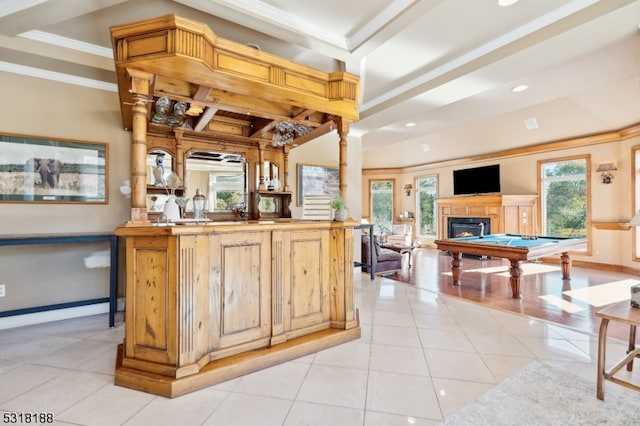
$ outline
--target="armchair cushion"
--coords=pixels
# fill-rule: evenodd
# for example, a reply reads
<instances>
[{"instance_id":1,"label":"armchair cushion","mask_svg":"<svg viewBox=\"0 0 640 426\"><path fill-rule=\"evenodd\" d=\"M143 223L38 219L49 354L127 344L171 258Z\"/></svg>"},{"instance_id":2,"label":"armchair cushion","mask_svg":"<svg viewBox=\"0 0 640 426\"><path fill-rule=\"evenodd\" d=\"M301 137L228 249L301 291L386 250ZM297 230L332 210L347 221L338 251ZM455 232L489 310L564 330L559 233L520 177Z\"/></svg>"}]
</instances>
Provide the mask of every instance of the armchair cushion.
<instances>
[{"instance_id":1,"label":"armchair cushion","mask_svg":"<svg viewBox=\"0 0 640 426\"><path fill-rule=\"evenodd\" d=\"M375 255L378 256L379 256L381 251L380 240L378 235L374 235L374 247ZM367 246L369 244L368 240L367 242Z\"/></svg>"}]
</instances>

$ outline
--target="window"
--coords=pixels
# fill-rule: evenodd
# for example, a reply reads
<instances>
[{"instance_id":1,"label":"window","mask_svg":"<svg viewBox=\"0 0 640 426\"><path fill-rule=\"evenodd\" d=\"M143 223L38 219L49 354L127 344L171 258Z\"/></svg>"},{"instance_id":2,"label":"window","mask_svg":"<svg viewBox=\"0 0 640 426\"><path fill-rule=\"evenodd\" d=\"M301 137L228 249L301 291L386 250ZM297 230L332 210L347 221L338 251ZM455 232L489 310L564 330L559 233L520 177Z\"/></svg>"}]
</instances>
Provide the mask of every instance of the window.
<instances>
[{"instance_id":1,"label":"window","mask_svg":"<svg viewBox=\"0 0 640 426\"><path fill-rule=\"evenodd\" d=\"M587 237L588 230L587 228L589 207L588 202L588 157L580 157L571 159L540 162L541 186L542 234L548 236L571 237Z\"/></svg>"},{"instance_id":2,"label":"window","mask_svg":"<svg viewBox=\"0 0 640 426\"><path fill-rule=\"evenodd\" d=\"M436 209L437 189L438 181L436 175L419 178L416 181L416 202L417 210L416 219L418 236L436 236L437 232L437 213Z\"/></svg>"},{"instance_id":3,"label":"window","mask_svg":"<svg viewBox=\"0 0 640 426\"><path fill-rule=\"evenodd\" d=\"M372 222L374 225L374 234L387 234L391 232L393 223L393 181L390 180L386 181L370 181L370 201Z\"/></svg>"}]
</instances>

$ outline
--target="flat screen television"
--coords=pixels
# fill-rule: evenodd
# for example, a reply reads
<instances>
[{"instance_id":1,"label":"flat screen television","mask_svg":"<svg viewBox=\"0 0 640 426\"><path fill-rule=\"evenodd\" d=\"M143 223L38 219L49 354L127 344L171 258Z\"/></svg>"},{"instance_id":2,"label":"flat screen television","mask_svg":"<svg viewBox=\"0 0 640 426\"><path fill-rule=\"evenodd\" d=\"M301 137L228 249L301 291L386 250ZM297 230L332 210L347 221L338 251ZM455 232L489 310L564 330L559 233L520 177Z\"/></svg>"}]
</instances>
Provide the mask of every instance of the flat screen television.
<instances>
[{"instance_id":1,"label":"flat screen television","mask_svg":"<svg viewBox=\"0 0 640 426\"><path fill-rule=\"evenodd\" d=\"M500 172L499 165L486 166L466 169L453 170L453 185L454 195L467 195L489 193L500 193Z\"/></svg>"}]
</instances>

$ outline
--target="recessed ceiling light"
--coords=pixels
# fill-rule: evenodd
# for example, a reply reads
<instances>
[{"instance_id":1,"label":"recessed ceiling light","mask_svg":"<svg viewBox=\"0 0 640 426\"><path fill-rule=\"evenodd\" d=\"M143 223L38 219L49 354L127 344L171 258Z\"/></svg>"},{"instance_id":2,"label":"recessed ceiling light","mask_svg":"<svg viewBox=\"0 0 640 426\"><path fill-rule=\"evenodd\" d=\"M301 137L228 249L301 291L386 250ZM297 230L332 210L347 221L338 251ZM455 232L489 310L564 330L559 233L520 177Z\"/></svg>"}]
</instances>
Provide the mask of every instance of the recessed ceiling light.
<instances>
[{"instance_id":1,"label":"recessed ceiling light","mask_svg":"<svg viewBox=\"0 0 640 426\"><path fill-rule=\"evenodd\" d=\"M416 126L416 123L414 122L409 122L404 125L407 127L412 127Z\"/></svg>"},{"instance_id":2,"label":"recessed ceiling light","mask_svg":"<svg viewBox=\"0 0 640 426\"><path fill-rule=\"evenodd\" d=\"M520 85L519 85L512 88L512 92L521 92L527 90L529 86L524 84Z\"/></svg>"},{"instance_id":3,"label":"recessed ceiling light","mask_svg":"<svg viewBox=\"0 0 640 426\"><path fill-rule=\"evenodd\" d=\"M499 6L501 6L505 7L510 6L518 2L520 0L498 0L497 2Z\"/></svg>"},{"instance_id":4,"label":"recessed ceiling light","mask_svg":"<svg viewBox=\"0 0 640 426\"><path fill-rule=\"evenodd\" d=\"M531 117L524 120L525 125L528 130L531 130L539 128L538 123L535 117Z\"/></svg>"}]
</instances>

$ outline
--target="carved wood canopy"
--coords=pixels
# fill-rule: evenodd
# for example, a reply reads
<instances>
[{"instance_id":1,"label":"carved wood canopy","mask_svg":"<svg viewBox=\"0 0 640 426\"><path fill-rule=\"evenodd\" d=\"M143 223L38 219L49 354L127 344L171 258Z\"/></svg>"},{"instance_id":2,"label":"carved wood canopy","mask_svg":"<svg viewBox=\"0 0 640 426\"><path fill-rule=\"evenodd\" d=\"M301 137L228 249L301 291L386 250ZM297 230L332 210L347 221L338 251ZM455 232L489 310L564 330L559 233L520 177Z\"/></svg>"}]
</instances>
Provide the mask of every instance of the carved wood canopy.
<instances>
[{"instance_id":1,"label":"carved wood canopy","mask_svg":"<svg viewBox=\"0 0 640 426\"><path fill-rule=\"evenodd\" d=\"M140 100L133 95L146 95L148 103L147 116L150 130L177 127L185 131L238 142L272 142L274 130L281 121L305 125L308 133L296 136L292 146L298 145L329 132L337 127L348 129L348 124L358 119L358 104L360 93L359 77L345 72L324 72L292 62L245 45L220 38L206 25L173 15L115 26L111 30L124 129L132 130L133 103ZM170 100L170 115L176 103L183 102L180 106L191 110L192 115L183 115L178 122L172 121L167 124L157 117L158 100L164 97ZM144 88L131 77L144 75Z\"/></svg>"}]
</instances>

